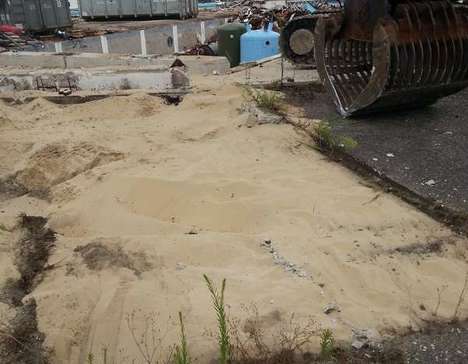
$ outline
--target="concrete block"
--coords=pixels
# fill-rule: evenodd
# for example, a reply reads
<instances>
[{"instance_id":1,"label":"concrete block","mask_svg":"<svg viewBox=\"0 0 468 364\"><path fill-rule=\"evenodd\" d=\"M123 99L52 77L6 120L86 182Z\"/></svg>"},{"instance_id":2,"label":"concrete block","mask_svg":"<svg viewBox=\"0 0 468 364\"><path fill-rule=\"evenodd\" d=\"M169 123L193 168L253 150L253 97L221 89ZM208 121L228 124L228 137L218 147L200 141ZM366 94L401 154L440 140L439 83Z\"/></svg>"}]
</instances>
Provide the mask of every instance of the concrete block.
<instances>
[{"instance_id":1,"label":"concrete block","mask_svg":"<svg viewBox=\"0 0 468 364\"><path fill-rule=\"evenodd\" d=\"M158 67L148 67L140 69L128 68L73 70L39 70L31 72L17 71L6 72L0 76L0 92L7 92L27 90L55 90L66 88L78 91L125 90L132 89L144 89L158 91L165 91L173 89L181 89L188 88L190 84L189 80L185 73L180 69L176 68L170 69Z\"/></svg>"},{"instance_id":2,"label":"concrete block","mask_svg":"<svg viewBox=\"0 0 468 364\"><path fill-rule=\"evenodd\" d=\"M178 56L177 58L181 60L185 64L188 74L196 74L207 75L215 73L220 74L226 74L230 70L230 66L229 62L226 57L204 56Z\"/></svg>"}]
</instances>

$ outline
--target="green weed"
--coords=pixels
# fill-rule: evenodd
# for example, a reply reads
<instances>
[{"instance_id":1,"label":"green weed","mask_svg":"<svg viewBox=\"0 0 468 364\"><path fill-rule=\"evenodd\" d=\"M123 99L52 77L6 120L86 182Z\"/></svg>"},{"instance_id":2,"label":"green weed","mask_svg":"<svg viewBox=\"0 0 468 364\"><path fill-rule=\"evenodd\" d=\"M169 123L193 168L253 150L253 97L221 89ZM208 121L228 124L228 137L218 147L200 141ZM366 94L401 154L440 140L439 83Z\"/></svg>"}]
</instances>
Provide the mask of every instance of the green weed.
<instances>
[{"instance_id":1,"label":"green weed","mask_svg":"<svg viewBox=\"0 0 468 364\"><path fill-rule=\"evenodd\" d=\"M282 95L279 93L274 91L260 90L256 90L249 87L244 88L247 98L253 100L257 106L261 109L275 113L280 113L284 112L285 107L283 101L284 101Z\"/></svg>"},{"instance_id":2,"label":"green weed","mask_svg":"<svg viewBox=\"0 0 468 364\"><path fill-rule=\"evenodd\" d=\"M335 351L335 340L333 334L333 333L330 329L326 329L324 330L323 330L320 336L320 358L323 360L329 360L333 359L333 355Z\"/></svg>"},{"instance_id":3,"label":"green weed","mask_svg":"<svg viewBox=\"0 0 468 364\"><path fill-rule=\"evenodd\" d=\"M320 149L324 149L333 152L340 150L349 151L357 147L359 143L352 138L348 136L343 136L335 134L330 126L328 122L321 122L315 126L314 130L315 134L314 138Z\"/></svg>"},{"instance_id":4,"label":"green weed","mask_svg":"<svg viewBox=\"0 0 468 364\"><path fill-rule=\"evenodd\" d=\"M94 355L92 353L88 353L87 358L87 364L93 364L94 362Z\"/></svg>"},{"instance_id":5,"label":"green weed","mask_svg":"<svg viewBox=\"0 0 468 364\"><path fill-rule=\"evenodd\" d=\"M180 346L177 346L175 350L176 350L174 356L174 364L190 364L190 358L188 352L187 343L184 326L182 314L183 313L179 312L179 318L181 333L181 341Z\"/></svg>"},{"instance_id":6,"label":"green weed","mask_svg":"<svg viewBox=\"0 0 468 364\"><path fill-rule=\"evenodd\" d=\"M224 293L226 285L226 279L223 279L220 293L216 288L213 283L205 273L203 276L206 282L212 297L213 305L217 315L218 328L219 362L221 364L227 364L230 359L230 336L229 338L227 319L224 303Z\"/></svg>"}]
</instances>

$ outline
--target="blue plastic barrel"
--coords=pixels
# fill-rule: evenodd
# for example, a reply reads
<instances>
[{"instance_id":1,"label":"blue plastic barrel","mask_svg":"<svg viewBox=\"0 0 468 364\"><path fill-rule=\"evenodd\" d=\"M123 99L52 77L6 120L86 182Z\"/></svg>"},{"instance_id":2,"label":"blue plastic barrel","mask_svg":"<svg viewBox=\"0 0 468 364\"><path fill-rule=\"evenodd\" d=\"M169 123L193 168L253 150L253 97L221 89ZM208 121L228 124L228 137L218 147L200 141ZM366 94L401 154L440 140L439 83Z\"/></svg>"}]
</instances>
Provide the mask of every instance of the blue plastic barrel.
<instances>
[{"instance_id":1,"label":"blue plastic barrel","mask_svg":"<svg viewBox=\"0 0 468 364\"><path fill-rule=\"evenodd\" d=\"M248 26L248 31L240 37L240 44L241 48L240 52L241 58L241 63L245 63L254 61L273 56L280 53L279 46L279 33L272 31L272 23L268 23L267 26L259 30L252 30Z\"/></svg>"}]
</instances>

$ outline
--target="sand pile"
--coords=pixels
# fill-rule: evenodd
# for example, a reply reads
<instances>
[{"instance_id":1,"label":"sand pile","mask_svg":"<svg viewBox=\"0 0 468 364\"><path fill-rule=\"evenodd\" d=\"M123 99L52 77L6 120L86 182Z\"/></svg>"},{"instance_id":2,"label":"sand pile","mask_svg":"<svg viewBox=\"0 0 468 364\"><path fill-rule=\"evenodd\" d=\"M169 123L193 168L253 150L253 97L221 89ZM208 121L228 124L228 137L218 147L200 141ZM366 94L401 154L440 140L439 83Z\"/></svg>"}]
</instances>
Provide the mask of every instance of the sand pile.
<instances>
[{"instance_id":1,"label":"sand pile","mask_svg":"<svg viewBox=\"0 0 468 364\"><path fill-rule=\"evenodd\" d=\"M13 174L4 178L4 183L16 186L19 195L30 192L39 195L47 194L50 188L98 166L112 162L123 158L123 154L101 147L91 144L85 142L77 144L54 143L45 146L32 154L27 160L25 167Z\"/></svg>"},{"instance_id":2,"label":"sand pile","mask_svg":"<svg viewBox=\"0 0 468 364\"><path fill-rule=\"evenodd\" d=\"M27 163L25 168L16 173L16 180L30 191L39 191L44 190L56 185L98 166L112 162L123 158L123 153L116 152L88 143L80 143L75 145L57 143L55 144L50 144L32 154Z\"/></svg>"},{"instance_id":3,"label":"sand pile","mask_svg":"<svg viewBox=\"0 0 468 364\"><path fill-rule=\"evenodd\" d=\"M61 107L57 110L31 110L30 120L41 114L41 129L7 129L0 136L0 144L15 140L36 145L29 152L8 154L9 149L0 149L4 163L4 170L16 166L15 180L30 191L53 187L56 195L60 187L65 198L54 198L47 202L30 195L4 200L0 206L0 224L22 211L41 211L58 237L48 263L53 266L30 295L36 299L39 330L45 334L45 346L53 349L52 363L84 363L89 352L100 358L104 346L110 359L120 362L141 361L141 354L134 340L147 330L156 334L159 357L178 340L177 311L184 315L190 350L203 364L215 357L215 339L204 333L215 328L216 319L202 274L206 273L217 282L227 277L226 299L230 315L239 319L245 331L254 319L267 334L287 324L292 312L302 324L312 318L320 327L331 328L337 339L350 340L353 329L374 329L382 335L416 328L437 309L436 315L447 318L452 316L466 272L467 241L392 195L374 189L352 173L307 146L310 138L286 124L245 127L248 115L238 112L244 101L241 90L227 78L206 77L201 88L176 107L149 96L115 97L86 104ZM0 252L0 262L8 262L12 253L4 244ZM323 308L333 302L339 309L325 315ZM244 308L252 303L258 308L259 317ZM467 306L459 311L464 318L468 315ZM438 290L445 292L438 304ZM24 105L16 110L22 115ZM423 249L426 244L437 249Z\"/></svg>"},{"instance_id":4,"label":"sand pile","mask_svg":"<svg viewBox=\"0 0 468 364\"><path fill-rule=\"evenodd\" d=\"M73 105L66 108L67 113L79 113L79 118L84 120L88 119L105 120L109 119L114 120L142 117L147 117L153 115L159 111L164 102L162 99L142 93L135 93L128 97L116 96L86 103L81 105Z\"/></svg>"}]
</instances>

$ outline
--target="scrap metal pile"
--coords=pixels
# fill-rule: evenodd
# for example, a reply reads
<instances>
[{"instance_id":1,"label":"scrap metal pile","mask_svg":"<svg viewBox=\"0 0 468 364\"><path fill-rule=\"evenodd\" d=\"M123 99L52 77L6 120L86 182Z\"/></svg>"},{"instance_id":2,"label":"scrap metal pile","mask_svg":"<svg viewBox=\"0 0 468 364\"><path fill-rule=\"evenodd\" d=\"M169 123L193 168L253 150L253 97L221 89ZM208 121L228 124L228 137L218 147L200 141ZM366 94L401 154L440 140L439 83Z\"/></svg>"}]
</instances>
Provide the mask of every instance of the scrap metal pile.
<instances>
[{"instance_id":1,"label":"scrap metal pile","mask_svg":"<svg viewBox=\"0 0 468 364\"><path fill-rule=\"evenodd\" d=\"M226 10L231 13L235 13L230 20L245 23L249 23L253 29L258 29L267 21L275 21L277 25L280 29L290 20L295 17L307 15L320 9L330 8L330 6L327 1L321 0L297 1L286 1L286 4L281 6L267 7L265 1L244 0L241 0L230 3Z\"/></svg>"},{"instance_id":2,"label":"scrap metal pile","mask_svg":"<svg viewBox=\"0 0 468 364\"><path fill-rule=\"evenodd\" d=\"M270 8L266 7L265 1L249 0L237 0L232 2L226 8L215 10L229 16L229 21L249 24L253 30L259 29L268 22L274 23L273 30L279 32L291 20L296 17L306 16L320 9L324 10L333 8L339 5L339 1L332 2L324 0L315 0L301 1L295 0L286 2L286 5ZM216 51L216 47L211 44L216 42L216 38L207 40L206 44L199 44L192 48L185 51L186 55L215 55ZM331 5L331 3L336 4L338 5Z\"/></svg>"},{"instance_id":3,"label":"scrap metal pile","mask_svg":"<svg viewBox=\"0 0 468 364\"><path fill-rule=\"evenodd\" d=\"M0 52L4 52L12 50L23 50L40 49L44 48L43 43L29 36L21 29L15 26L2 24L0 27Z\"/></svg>"}]
</instances>

